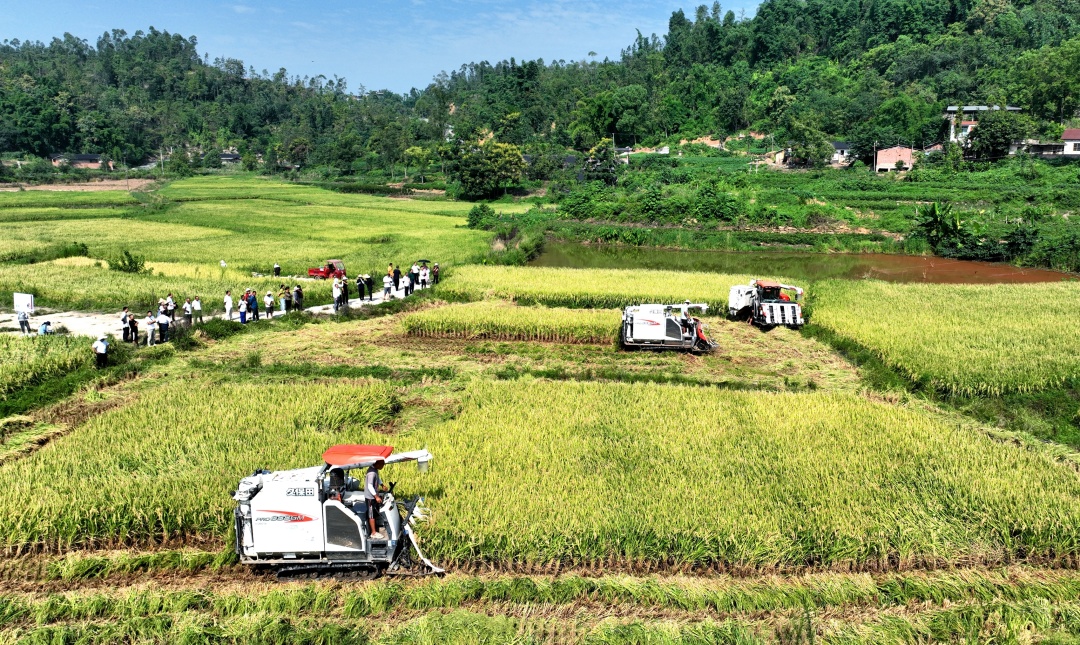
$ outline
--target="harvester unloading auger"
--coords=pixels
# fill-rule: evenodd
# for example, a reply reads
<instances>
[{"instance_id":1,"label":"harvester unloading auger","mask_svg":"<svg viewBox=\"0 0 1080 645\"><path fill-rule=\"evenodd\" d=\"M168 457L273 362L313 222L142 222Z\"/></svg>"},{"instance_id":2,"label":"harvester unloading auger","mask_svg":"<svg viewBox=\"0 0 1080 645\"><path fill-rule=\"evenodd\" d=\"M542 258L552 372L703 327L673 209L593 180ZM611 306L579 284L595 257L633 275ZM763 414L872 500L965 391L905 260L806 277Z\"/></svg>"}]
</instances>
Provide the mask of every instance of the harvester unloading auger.
<instances>
[{"instance_id":1,"label":"harvester unloading auger","mask_svg":"<svg viewBox=\"0 0 1080 645\"><path fill-rule=\"evenodd\" d=\"M393 497L394 483L389 483L389 490L380 493L382 500L374 515L377 533L371 533L362 481L349 476L350 471L369 468L379 462L390 464L416 460L420 472L426 472L433 457L426 449L394 454L391 446L365 445L336 445L323 453L323 465L284 471L260 470L241 480L233 496L237 503L235 511L236 551L242 563L275 569L280 577L333 575L374 579L383 573L407 575L443 574L444 570L427 559L421 551L413 530L416 521L423 519L423 497L399 502Z\"/></svg>"},{"instance_id":2,"label":"harvester unloading auger","mask_svg":"<svg viewBox=\"0 0 1080 645\"><path fill-rule=\"evenodd\" d=\"M623 348L672 349L701 353L711 351L718 345L705 335L707 327L701 320L688 314L693 309L698 309L704 314L708 308L708 304L686 302L675 305L647 304L631 306L624 309L620 331L620 343Z\"/></svg>"}]
</instances>

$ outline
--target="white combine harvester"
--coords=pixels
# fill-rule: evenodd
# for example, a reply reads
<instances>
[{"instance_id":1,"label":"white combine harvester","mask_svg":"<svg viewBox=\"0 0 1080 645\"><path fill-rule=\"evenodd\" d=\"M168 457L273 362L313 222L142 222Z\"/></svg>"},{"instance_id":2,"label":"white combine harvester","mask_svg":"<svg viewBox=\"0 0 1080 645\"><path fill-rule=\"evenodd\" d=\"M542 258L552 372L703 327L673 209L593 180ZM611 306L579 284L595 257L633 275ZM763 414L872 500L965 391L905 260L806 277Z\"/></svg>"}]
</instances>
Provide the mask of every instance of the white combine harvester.
<instances>
[{"instance_id":1,"label":"white combine harvester","mask_svg":"<svg viewBox=\"0 0 1080 645\"><path fill-rule=\"evenodd\" d=\"M707 352L716 348L716 343L708 339L705 334L706 325L697 318L689 315L690 309L699 309L703 314L708 308L708 304L693 304L687 299L683 304L675 305L647 304L631 306L624 309L620 331L620 345L625 348L674 349L695 352Z\"/></svg>"},{"instance_id":2,"label":"white combine harvester","mask_svg":"<svg viewBox=\"0 0 1080 645\"><path fill-rule=\"evenodd\" d=\"M754 279L747 285L733 285L729 291L728 310L729 316L736 319L747 320L760 327L786 326L792 328L799 328L805 323L800 302L804 292L800 287L782 284L776 281ZM794 300L784 292L789 291L794 293Z\"/></svg>"},{"instance_id":3,"label":"white combine harvester","mask_svg":"<svg viewBox=\"0 0 1080 645\"><path fill-rule=\"evenodd\" d=\"M333 575L349 577L374 578L384 573L417 575L445 573L423 556L412 529L415 520L422 519L422 497L398 503L393 494L394 484L390 483L388 492L381 493L383 502L376 515L377 534L370 533L362 481L349 476L350 471L369 467L379 461L389 464L415 460L421 473L427 471L432 455L426 450L392 454L392 446L362 445L336 445L323 454L324 465L306 468L273 472L262 470L242 479L233 497L238 502L235 510L236 550L242 563L276 569L279 577Z\"/></svg>"}]
</instances>

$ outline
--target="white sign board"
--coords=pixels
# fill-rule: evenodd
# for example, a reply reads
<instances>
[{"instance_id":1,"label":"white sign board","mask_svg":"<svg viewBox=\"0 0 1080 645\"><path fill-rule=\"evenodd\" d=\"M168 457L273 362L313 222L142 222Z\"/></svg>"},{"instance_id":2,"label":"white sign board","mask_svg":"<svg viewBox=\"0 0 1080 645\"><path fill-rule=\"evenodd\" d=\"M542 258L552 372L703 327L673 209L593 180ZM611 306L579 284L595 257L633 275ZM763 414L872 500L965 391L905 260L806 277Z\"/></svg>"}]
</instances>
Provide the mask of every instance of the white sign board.
<instances>
[{"instance_id":1,"label":"white sign board","mask_svg":"<svg viewBox=\"0 0 1080 645\"><path fill-rule=\"evenodd\" d=\"M16 312L24 311L30 314L34 314L34 298L33 294L20 293L16 292L14 295L14 308Z\"/></svg>"}]
</instances>

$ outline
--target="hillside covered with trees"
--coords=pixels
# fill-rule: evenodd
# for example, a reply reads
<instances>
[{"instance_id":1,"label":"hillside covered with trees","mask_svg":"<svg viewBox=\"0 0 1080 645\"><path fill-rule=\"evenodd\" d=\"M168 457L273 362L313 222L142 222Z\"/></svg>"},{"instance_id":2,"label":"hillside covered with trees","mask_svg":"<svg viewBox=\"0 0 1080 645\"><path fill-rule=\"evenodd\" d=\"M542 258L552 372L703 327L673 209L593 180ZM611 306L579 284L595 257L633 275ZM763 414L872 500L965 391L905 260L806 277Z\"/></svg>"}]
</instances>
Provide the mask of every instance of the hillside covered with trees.
<instances>
[{"instance_id":1,"label":"hillside covered with trees","mask_svg":"<svg viewBox=\"0 0 1080 645\"><path fill-rule=\"evenodd\" d=\"M343 78L291 78L285 70L256 72L235 59L199 57L196 39L153 29L131 35L121 31L104 34L94 44L66 35L47 44L14 40L0 44L0 152L10 157L64 152L95 153L131 165L170 151L188 150L196 160L209 152L232 148L275 167L278 161L345 175L458 161L480 140L516 145L539 160L553 159L570 149L587 150L614 134L617 144L652 144L753 130L813 151L829 138L846 138L864 156L874 143L928 145L943 139L942 109L949 104L1010 104L1025 110L1013 127L1052 140L1080 108L1080 4L1072 0L765 0L753 18L743 19L715 4L672 14L665 36L637 36L618 60L478 62L439 74L428 87L403 95L348 86ZM545 175L545 163L533 164L532 174Z\"/></svg>"}]
</instances>

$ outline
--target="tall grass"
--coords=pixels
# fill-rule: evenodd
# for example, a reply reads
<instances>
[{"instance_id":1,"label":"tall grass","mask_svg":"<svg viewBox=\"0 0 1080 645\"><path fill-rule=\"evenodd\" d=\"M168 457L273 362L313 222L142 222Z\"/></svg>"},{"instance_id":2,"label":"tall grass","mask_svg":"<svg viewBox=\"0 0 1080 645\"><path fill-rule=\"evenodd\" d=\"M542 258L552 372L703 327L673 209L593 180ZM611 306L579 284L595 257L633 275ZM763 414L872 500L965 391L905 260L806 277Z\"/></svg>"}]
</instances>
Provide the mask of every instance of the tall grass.
<instances>
[{"instance_id":1,"label":"tall grass","mask_svg":"<svg viewBox=\"0 0 1080 645\"><path fill-rule=\"evenodd\" d=\"M1074 383L1080 372L1080 337L1076 332L1076 322L1080 315L1080 286L1073 282L1012 285L895 284L873 281L828 281L817 285L811 321L863 346L912 380L945 391L968 395L999 395L1012 392L1029 392Z\"/></svg>"},{"instance_id":2,"label":"tall grass","mask_svg":"<svg viewBox=\"0 0 1080 645\"><path fill-rule=\"evenodd\" d=\"M408 314L403 320L403 327L408 335L457 338L540 341L574 343L608 343L617 336L621 318L618 310L575 310L563 308L520 307L498 301L485 301L473 303L449 305Z\"/></svg>"},{"instance_id":3,"label":"tall grass","mask_svg":"<svg viewBox=\"0 0 1080 645\"><path fill-rule=\"evenodd\" d=\"M60 336L62 335L22 337L7 335L0 335L0 401L4 400L12 393L18 390L64 374L91 363L92 357L89 341L84 337Z\"/></svg>"}]
</instances>

